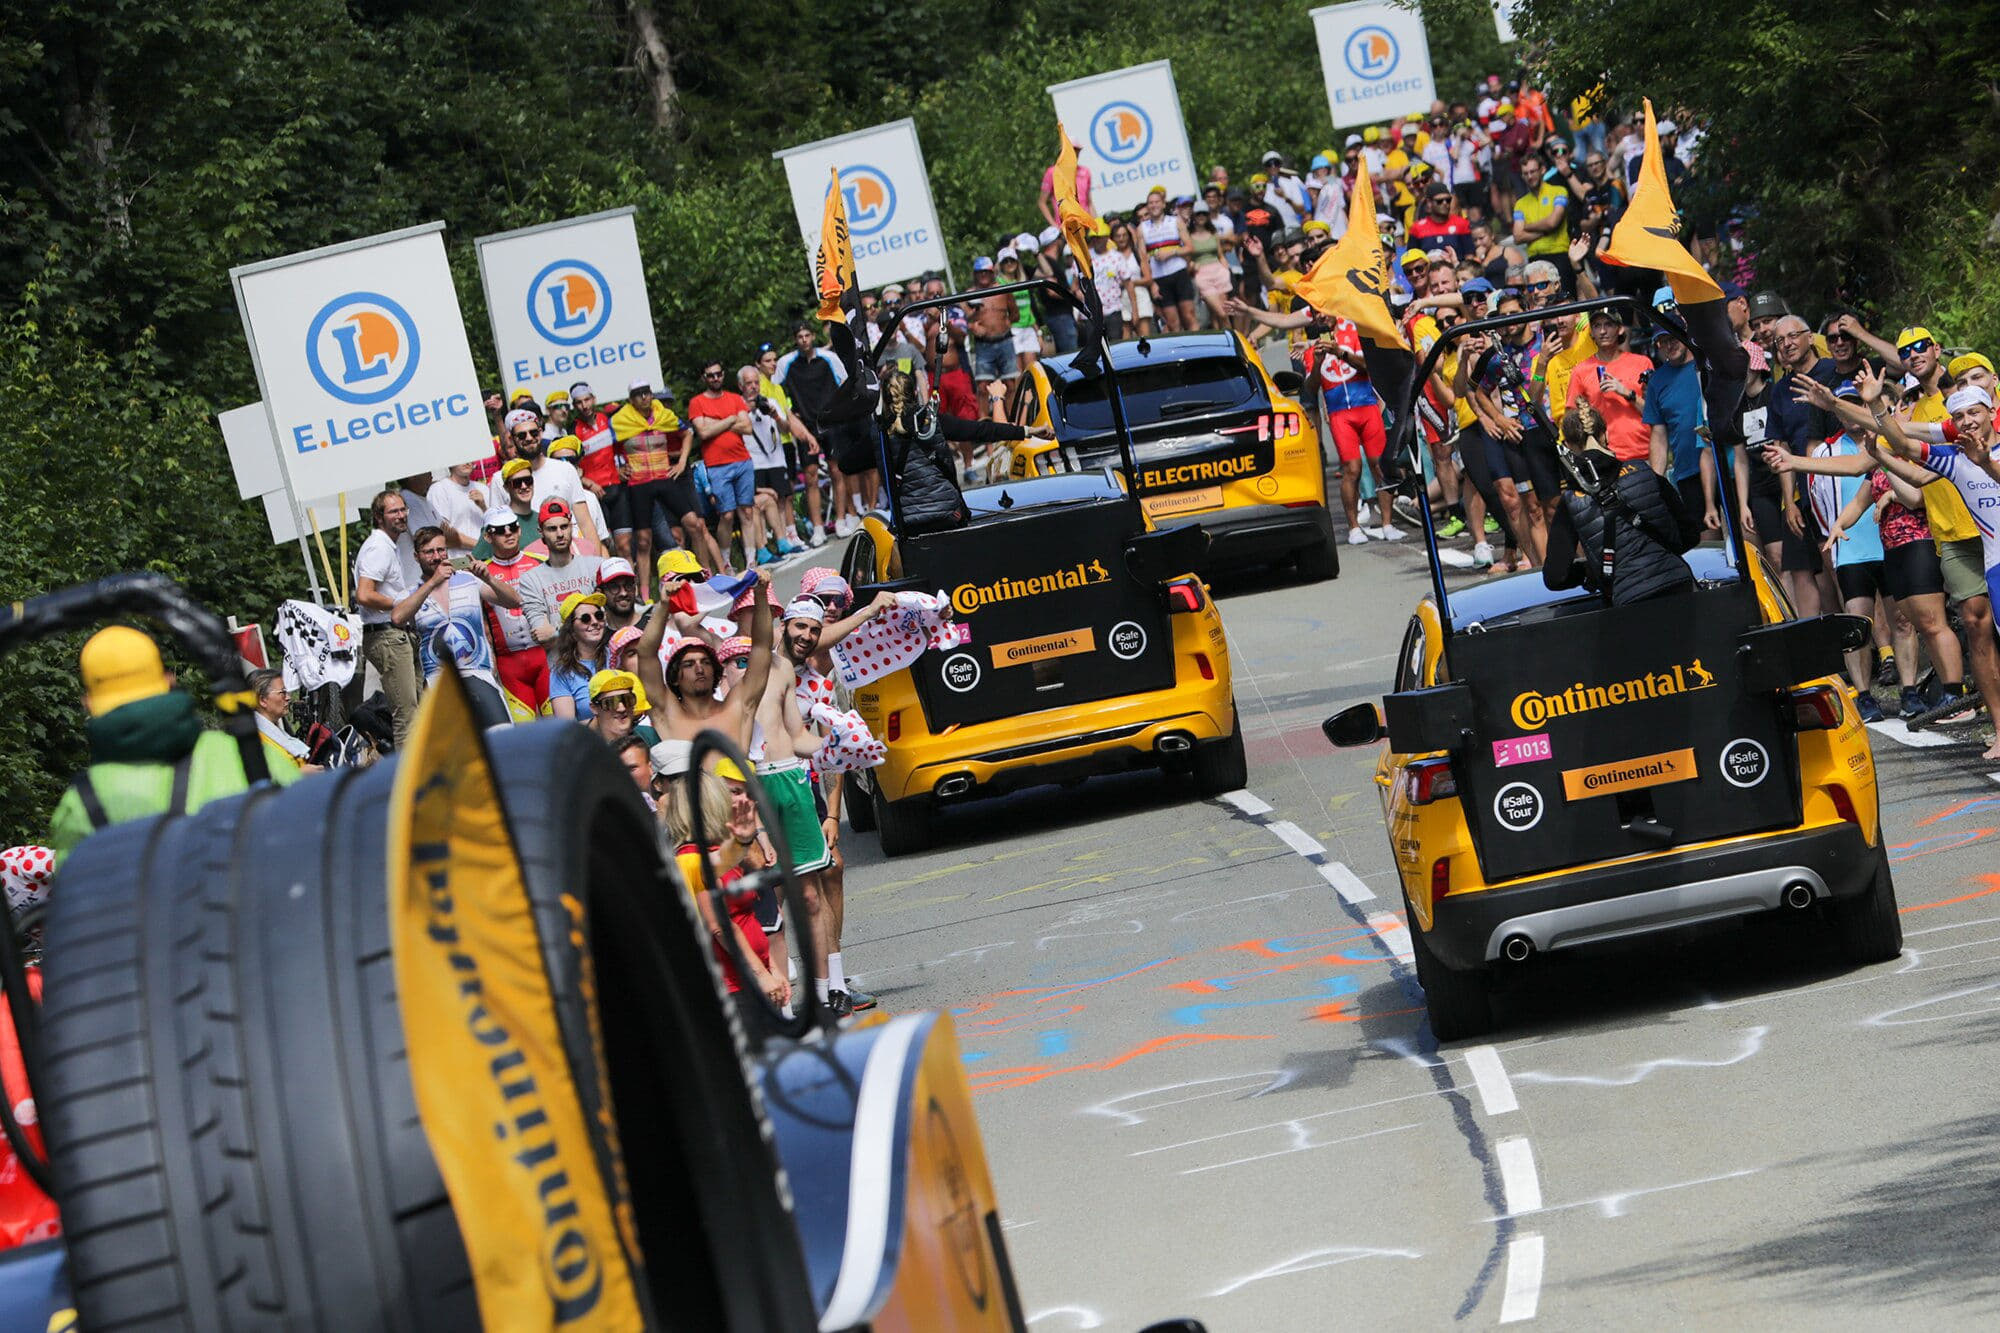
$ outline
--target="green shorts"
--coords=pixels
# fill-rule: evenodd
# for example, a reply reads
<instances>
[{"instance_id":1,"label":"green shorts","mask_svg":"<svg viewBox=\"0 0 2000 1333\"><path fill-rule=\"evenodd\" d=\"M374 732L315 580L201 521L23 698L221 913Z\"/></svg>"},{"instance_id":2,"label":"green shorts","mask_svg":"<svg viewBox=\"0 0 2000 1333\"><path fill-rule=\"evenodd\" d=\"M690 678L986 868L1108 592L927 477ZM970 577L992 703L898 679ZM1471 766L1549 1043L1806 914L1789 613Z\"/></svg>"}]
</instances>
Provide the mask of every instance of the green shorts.
<instances>
[{"instance_id":1,"label":"green shorts","mask_svg":"<svg viewBox=\"0 0 2000 1333\"><path fill-rule=\"evenodd\" d=\"M756 764L756 773L764 792L775 811L796 873L813 873L827 868L832 860L815 804L809 768L805 760L793 759L768 765Z\"/></svg>"},{"instance_id":2,"label":"green shorts","mask_svg":"<svg viewBox=\"0 0 2000 1333\"><path fill-rule=\"evenodd\" d=\"M1960 603L1988 594L1981 539L1973 538L1937 543L1946 594L1951 603Z\"/></svg>"}]
</instances>

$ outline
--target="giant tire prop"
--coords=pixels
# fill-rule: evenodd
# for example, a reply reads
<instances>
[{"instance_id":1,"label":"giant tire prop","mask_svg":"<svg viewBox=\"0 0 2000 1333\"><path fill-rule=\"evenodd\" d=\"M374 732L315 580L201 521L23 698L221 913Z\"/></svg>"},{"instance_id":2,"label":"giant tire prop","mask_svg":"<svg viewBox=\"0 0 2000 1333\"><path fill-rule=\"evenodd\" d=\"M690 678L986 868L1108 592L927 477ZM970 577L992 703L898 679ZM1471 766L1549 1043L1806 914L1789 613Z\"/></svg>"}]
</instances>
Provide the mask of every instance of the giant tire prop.
<instances>
[{"instance_id":1,"label":"giant tire prop","mask_svg":"<svg viewBox=\"0 0 2000 1333\"><path fill-rule=\"evenodd\" d=\"M273 1326L434 1330L477 1327L476 1301L458 1228L415 1110L394 987L384 892L392 762L220 801L185 819L154 819L106 830L75 850L52 897L44 1002L45 1077L38 1095L84 1327L138 1324L204 1330ZM534 905L570 1063L587 1109L596 1086L576 942L590 953L601 1003L604 1055L656 1326L695 1329L811 1329L816 1321L785 1190L744 1072L743 1050L683 887L662 869L651 819L623 766L584 728L530 725L491 735L495 774ZM566 891L583 902L579 923L561 903Z\"/></svg>"}]
</instances>

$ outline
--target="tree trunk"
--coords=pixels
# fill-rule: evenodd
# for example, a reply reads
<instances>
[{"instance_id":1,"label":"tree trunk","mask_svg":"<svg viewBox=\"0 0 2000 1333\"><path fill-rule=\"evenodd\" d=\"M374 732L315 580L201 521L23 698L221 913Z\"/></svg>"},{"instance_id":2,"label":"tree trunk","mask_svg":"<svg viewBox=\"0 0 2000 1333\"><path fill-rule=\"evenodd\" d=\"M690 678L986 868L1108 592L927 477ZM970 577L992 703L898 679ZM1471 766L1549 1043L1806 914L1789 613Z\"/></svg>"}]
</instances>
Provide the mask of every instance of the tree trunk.
<instances>
[{"instance_id":1,"label":"tree trunk","mask_svg":"<svg viewBox=\"0 0 2000 1333\"><path fill-rule=\"evenodd\" d=\"M677 86L673 76L671 55L663 36L651 0L628 0L637 46L634 60L650 89L655 127L670 133L678 130L680 122Z\"/></svg>"},{"instance_id":2,"label":"tree trunk","mask_svg":"<svg viewBox=\"0 0 2000 1333\"><path fill-rule=\"evenodd\" d=\"M85 62L80 58L73 63L70 84L71 98L62 111L63 130L69 146L77 155L88 178L90 195L108 240L115 245L128 244L131 238L130 198L122 184L111 125L112 112L102 79L84 73Z\"/></svg>"}]
</instances>

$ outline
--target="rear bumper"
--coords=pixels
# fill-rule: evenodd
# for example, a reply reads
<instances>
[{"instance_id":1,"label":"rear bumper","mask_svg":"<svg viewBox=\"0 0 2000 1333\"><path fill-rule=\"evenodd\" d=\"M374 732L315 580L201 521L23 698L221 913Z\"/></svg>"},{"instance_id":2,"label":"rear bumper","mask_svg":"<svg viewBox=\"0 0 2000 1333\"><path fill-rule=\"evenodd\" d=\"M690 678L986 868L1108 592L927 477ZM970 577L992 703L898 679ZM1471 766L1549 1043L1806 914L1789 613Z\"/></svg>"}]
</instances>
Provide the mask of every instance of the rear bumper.
<instances>
[{"instance_id":1,"label":"rear bumper","mask_svg":"<svg viewBox=\"0 0 2000 1333\"><path fill-rule=\"evenodd\" d=\"M1819 899L1852 897L1868 889L1879 863L1880 850L1867 844L1856 826L1844 823L1788 833L1760 835L1695 851L1575 872L1513 887L1501 887L1440 900L1425 944L1446 966L1462 971L1488 966L1500 958L1502 943L1518 934L1542 952L1673 929L1778 908L1789 885L1806 884Z\"/></svg>"},{"instance_id":2,"label":"rear bumper","mask_svg":"<svg viewBox=\"0 0 2000 1333\"><path fill-rule=\"evenodd\" d=\"M1334 529L1330 511L1321 504L1307 506L1261 505L1232 507L1187 517L1210 534L1210 565L1230 565L1279 559L1333 539Z\"/></svg>"}]
</instances>

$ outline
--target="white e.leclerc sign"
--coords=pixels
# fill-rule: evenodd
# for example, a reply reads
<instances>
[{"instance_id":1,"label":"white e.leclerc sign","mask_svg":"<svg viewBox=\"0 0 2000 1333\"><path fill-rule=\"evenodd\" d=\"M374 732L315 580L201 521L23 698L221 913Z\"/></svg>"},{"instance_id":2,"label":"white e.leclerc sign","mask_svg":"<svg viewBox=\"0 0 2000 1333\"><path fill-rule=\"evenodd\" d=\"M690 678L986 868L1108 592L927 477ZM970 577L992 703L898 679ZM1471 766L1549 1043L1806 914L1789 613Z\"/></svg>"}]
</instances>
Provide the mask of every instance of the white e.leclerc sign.
<instances>
[{"instance_id":1,"label":"white e.leclerc sign","mask_svg":"<svg viewBox=\"0 0 2000 1333\"><path fill-rule=\"evenodd\" d=\"M839 169L859 286L866 289L949 268L914 121L906 119L774 153L783 164L803 240L809 275L818 246L832 169Z\"/></svg>"},{"instance_id":2,"label":"white e.leclerc sign","mask_svg":"<svg viewBox=\"0 0 2000 1333\"><path fill-rule=\"evenodd\" d=\"M294 496L324 496L347 492L374 492L384 481L489 456L492 447L476 374L442 240L440 222L230 270L278 453Z\"/></svg>"},{"instance_id":3,"label":"white e.leclerc sign","mask_svg":"<svg viewBox=\"0 0 2000 1333\"><path fill-rule=\"evenodd\" d=\"M500 370L509 400L523 388L544 402L552 391L587 381L602 399L623 398L627 384L640 379L658 388L662 374L632 207L624 208L481 238L475 242Z\"/></svg>"},{"instance_id":4,"label":"white e.leclerc sign","mask_svg":"<svg viewBox=\"0 0 2000 1333\"><path fill-rule=\"evenodd\" d=\"M1162 60L1048 87L1058 119L1079 147L1079 161L1091 174L1090 208L1098 214L1135 208L1155 187L1165 188L1170 198L1197 193L1197 173L1189 145L1170 62ZM1051 133L1047 159L1053 163L1058 147Z\"/></svg>"},{"instance_id":5,"label":"white e.leclerc sign","mask_svg":"<svg viewBox=\"0 0 2000 1333\"><path fill-rule=\"evenodd\" d=\"M1346 128L1382 121L1400 115L1428 110L1436 95L1425 30L1419 12L1379 0L1363 0L1312 10L1313 19L1334 128Z\"/></svg>"}]
</instances>

